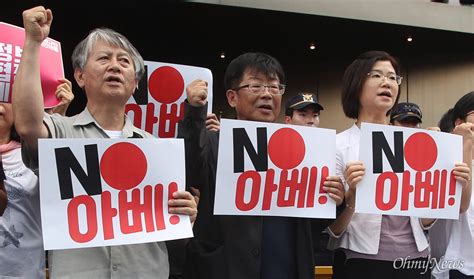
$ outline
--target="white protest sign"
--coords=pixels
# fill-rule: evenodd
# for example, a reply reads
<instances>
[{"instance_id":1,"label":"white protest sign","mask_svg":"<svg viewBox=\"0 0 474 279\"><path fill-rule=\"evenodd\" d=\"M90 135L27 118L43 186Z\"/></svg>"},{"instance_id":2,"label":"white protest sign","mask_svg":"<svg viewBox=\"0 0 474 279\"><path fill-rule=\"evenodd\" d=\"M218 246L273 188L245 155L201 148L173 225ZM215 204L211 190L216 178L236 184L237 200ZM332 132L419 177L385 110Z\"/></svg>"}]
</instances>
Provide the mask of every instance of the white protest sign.
<instances>
[{"instance_id":1,"label":"white protest sign","mask_svg":"<svg viewBox=\"0 0 474 279\"><path fill-rule=\"evenodd\" d=\"M214 213L220 215L244 215L277 216L320 218L335 218L335 203L322 188L322 184L327 176L335 174L335 130L280 124L222 119L220 132Z\"/></svg>"},{"instance_id":2,"label":"white protest sign","mask_svg":"<svg viewBox=\"0 0 474 279\"><path fill-rule=\"evenodd\" d=\"M181 139L39 139L40 203L44 244L45 250L77 248L128 244L152 242L191 237L192 233L189 216L173 215L168 214L168 200L174 191L185 189L184 154L184 145Z\"/></svg>"},{"instance_id":3,"label":"white protest sign","mask_svg":"<svg viewBox=\"0 0 474 279\"><path fill-rule=\"evenodd\" d=\"M213 79L211 71L206 68L167 63L149 61L145 61L146 73L138 85L138 89L129 99L126 106L126 112L132 120L135 126L148 132L160 138L169 138L176 137L178 121L184 117L184 102L186 98L186 86L196 79L200 79L205 80L208 84L208 113L212 112L213 88Z\"/></svg>"},{"instance_id":4,"label":"white protest sign","mask_svg":"<svg viewBox=\"0 0 474 279\"><path fill-rule=\"evenodd\" d=\"M461 197L461 185L454 178L451 173L456 163L462 162L462 136L426 130L374 124L362 123L359 158L365 165L366 173L357 186L356 205L356 212L366 213L434 218L457 219L459 214L459 209Z\"/></svg>"}]
</instances>

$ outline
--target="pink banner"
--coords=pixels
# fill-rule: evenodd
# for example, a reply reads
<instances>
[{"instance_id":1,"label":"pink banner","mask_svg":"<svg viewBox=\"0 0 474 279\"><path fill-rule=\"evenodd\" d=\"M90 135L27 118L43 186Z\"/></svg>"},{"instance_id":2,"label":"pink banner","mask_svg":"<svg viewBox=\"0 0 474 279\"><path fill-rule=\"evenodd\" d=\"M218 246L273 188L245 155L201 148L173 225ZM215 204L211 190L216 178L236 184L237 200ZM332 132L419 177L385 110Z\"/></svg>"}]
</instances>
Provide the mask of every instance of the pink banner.
<instances>
[{"instance_id":1,"label":"pink banner","mask_svg":"<svg viewBox=\"0 0 474 279\"><path fill-rule=\"evenodd\" d=\"M7 23L0 22L0 102L11 102L12 91L12 87L14 80L21 58L24 43L25 33L24 29ZM55 95L56 88L59 84L58 79L64 77L63 63L62 60L61 46L59 42L48 38L43 41L40 51L40 66L41 82L43 91L44 103L45 107L52 107L58 104L59 102Z\"/></svg>"}]
</instances>

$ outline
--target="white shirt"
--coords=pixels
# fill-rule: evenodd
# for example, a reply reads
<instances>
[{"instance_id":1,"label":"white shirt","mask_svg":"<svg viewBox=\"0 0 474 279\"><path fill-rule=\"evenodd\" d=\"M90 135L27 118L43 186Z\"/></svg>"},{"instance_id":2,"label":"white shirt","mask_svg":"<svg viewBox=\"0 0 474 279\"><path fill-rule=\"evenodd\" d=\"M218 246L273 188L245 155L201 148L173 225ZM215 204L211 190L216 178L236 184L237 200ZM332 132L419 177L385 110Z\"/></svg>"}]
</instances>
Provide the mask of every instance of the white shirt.
<instances>
[{"instance_id":1,"label":"white shirt","mask_svg":"<svg viewBox=\"0 0 474 279\"><path fill-rule=\"evenodd\" d=\"M104 131L110 138L115 139L121 138L123 137L122 132L122 131L105 130Z\"/></svg>"},{"instance_id":2,"label":"white shirt","mask_svg":"<svg viewBox=\"0 0 474 279\"><path fill-rule=\"evenodd\" d=\"M21 150L18 145L18 148L2 153L2 159L6 177L5 184L8 195L8 202L6 210L4 214L0 219L0 277L15 278L45 278L45 262L42 238L39 199L38 177L22 163Z\"/></svg>"},{"instance_id":3,"label":"white shirt","mask_svg":"<svg viewBox=\"0 0 474 279\"><path fill-rule=\"evenodd\" d=\"M433 256L437 258L439 264L433 269L432 274L437 279L449 279L449 269L458 269L462 274L474 276L474 195L471 195L470 205L467 211L461 214L458 220L438 220L437 224L430 230L431 247ZM474 160L472 165L474 168Z\"/></svg>"},{"instance_id":4,"label":"white shirt","mask_svg":"<svg viewBox=\"0 0 474 279\"><path fill-rule=\"evenodd\" d=\"M354 213L349 224L344 232L340 235L335 235L328 227L328 231L331 236L328 246L329 249L344 248L360 253L376 255L378 253L380 240L382 219L382 215ZM359 157L360 130L355 124L352 127L336 135L336 174L342 178L344 185L347 191L348 187L345 181L343 173L347 164L352 161L357 161ZM428 247L428 242L423 231L423 227L419 218L414 217L410 217L410 223L417 248L420 252L424 250Z\"/></svg>"}]
</instances>

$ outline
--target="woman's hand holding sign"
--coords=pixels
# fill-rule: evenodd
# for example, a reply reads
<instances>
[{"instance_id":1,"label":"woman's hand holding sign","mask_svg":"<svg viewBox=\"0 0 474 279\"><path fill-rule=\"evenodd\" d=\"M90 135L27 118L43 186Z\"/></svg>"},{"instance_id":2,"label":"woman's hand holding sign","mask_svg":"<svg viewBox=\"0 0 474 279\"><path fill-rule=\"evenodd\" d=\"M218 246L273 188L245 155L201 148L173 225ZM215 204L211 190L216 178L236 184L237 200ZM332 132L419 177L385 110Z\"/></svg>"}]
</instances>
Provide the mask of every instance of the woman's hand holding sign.
<instances>
[{"instance_id":1,"label":"woman's hand holding sign","mask_svg":"<svg viewBox=\"0 0 474 279\"><path fill-rule=\"evenodd\" d=\"M466 187L466 186L471 179L470 176L470 171L471 173L469 166L465 163L457 163L456 165L455 163L455 168L453 169L453 173L457 181L459 181L463 186L463 188Z\"/></svg>"},{"instance_id":2,"label":"woman's hand holding sign","mask_svg":"<svg viewBox=\"0 0 474 279\"><path fill-rule=\"evenodd\" d=\"M347 190L345 196L346 200L346 204L353 209L355 208L355 201L356 187L358 182L360 182L365 174L365 167L362 162L358 161L354 161L348 163L345 170L344 175L345 180L349 187L348 192Z\"/></svg>"},{"instance_id":3,"label":"woman's hand holding sign","mask_svg":"<svg viewBox=\"0 0 474 279\"><path fill-rule=\"evenodd\" d=\"M337 207L341 204L344 199L344 193L345 193L341 178L337 176L329 176L326 179L325 183L324 181L324 186L323 188L336 203Z\"/></svg>"},{"instance_id":4,"label":"woman's hand holding sign","mask_svg":"<svg viewBox=\"0 0 474 279\"><path fill-rule=\"evenodd\" d=\"M60 102L59 104L53 107L45 109L46 112L50 114L57 113L62 115L65 116L68 108L74 98L74 95L72 91L72 86L71 82L67 79L63 78L59 78L59 82L61 82L57 87L55 93L57 99L61 101Z\"/></svg>"},{"instance_id":5,"label":"woman's hand holding sign","mask_svg":"<svg viewBox=\"0 0 474 279\"><path fill-rule=\"evenodd\" d=\"M72 85L70 81L64 78L62 78L58 80L62 83L57 87L57 89L55 93L58 100L60 100L60 103L56 106L52 108L52 113L58 113L64 116L65 116L67 109L74 98L74 95L72 91Z\"/></svg>"},{"instance_id":6,"label":"woman's hand holding sign","mask_svg":"<svg viewBox=\"0 0 474 279\"><path fill-rule=\"evenodd\" d=\"M344 172L344 176L345 180L349 187L345 193L345 198L346 208L329 227L331 233L336 237L340 236L346 229L351 220L354 213L355 205L355 201L356 189L357 185L362 179L365 174L365 167L362 162L358 161L354 161L348 163Z\"/></svg>"}]
</instances>

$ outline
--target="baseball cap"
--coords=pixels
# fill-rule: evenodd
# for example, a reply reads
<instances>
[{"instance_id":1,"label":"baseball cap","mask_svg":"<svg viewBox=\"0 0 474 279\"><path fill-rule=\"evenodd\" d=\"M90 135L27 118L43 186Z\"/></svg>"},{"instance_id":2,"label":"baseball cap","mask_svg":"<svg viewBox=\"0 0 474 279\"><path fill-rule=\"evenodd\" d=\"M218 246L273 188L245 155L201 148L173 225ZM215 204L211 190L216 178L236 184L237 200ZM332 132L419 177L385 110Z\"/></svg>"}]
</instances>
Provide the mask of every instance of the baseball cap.
<instances>
[{"instance_id":1,"label":"baseball cap","mask_svg":"<svg viewBox=\"0 0 474 279\"><path fill-rule=\"evenodd\" d=\"M318 102L316 95L309 93L298 93L298 94L294 96L287 100L286 105L286 109L300 110L310 105L311 105L315 106L317 110L324 110L324 108Z\"/></svg>"},{"instance_id":2,"label":"baseball cap","mask_svg":"<svg viewBox=\"0 0 474 279\"><path fill-rule=\"evenodd\" d=\"M390 115L390 122L392 123L395 121L402 121L406 119L411 118L415 119L421 123L422 121L422 113L420 108L417 104L408 102L401 102L403 103L399 103L393 108L392 109Z\"/></svg>"}]
</instances>

